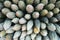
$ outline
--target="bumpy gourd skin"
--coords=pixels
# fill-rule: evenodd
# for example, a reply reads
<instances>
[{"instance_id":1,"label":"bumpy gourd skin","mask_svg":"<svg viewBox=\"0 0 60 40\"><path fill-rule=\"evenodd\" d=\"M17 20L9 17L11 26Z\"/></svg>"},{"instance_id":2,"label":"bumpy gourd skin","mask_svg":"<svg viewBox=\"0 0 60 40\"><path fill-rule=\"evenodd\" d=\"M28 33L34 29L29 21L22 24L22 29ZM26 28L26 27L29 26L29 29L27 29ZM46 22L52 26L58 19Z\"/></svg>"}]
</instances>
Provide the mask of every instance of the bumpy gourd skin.
<instances>
[{"instance_id":1,"label":"bumpy gourd skin","mask_svg":"<svg viewBox=\"0 0 60 40\"><path fill-rule=\"evenodd\" d=\"M60 0L0 0L0 40L60 40Z\"/></svg>"}]
</instances>

